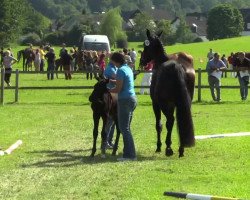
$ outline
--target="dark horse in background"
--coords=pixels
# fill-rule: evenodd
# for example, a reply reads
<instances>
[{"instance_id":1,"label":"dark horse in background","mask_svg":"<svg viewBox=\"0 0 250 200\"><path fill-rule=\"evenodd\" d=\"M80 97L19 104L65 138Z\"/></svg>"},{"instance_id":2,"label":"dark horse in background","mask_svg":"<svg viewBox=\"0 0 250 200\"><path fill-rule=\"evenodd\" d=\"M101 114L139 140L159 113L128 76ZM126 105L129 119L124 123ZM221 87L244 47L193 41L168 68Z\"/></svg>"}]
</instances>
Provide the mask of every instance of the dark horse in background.
<instances>
[{"instance_id":1,"label":"dark horse in background","mask_svg":"<svg viewBox=\"0 0 250 200\"><path fill-rule=\"evenodd\" d=\"M31 66L32 69L32 63L35 59L35 55L34 51L30 48L28 48L18 51L17 55L17 59L19 63L22 57L23 59L23 71L28 71Z\"/></svg>"},{"instance_id":2,"label":"dark horse in background","mask_svg":"<svg viewBox=\"0 0 250 200\"><path fill-rule=\"evenodd\" d=\"M184 147L191 147L195 145L194 129L191 111L191 105L193 97L195 84L195 71L193 67L193 57L184 53L179 53L171 55L166 55L162 43L159 38L160 38L161 34L152 36L149 30L147 30L147 35L148 39L144 42L144 50L142 54L141 63L144 66L151 61L154 61L155 65L154 67L151 88L150 90L154 113L156 118L157 142L157 148L156 152L161 152L161 145L162 147L161 138L162 127L161 120L161 111L167 118L166 126L167 130L166 145L166 156L171 156L173 155L171 136L175 119L174 116L175 108L176 110L177 126L180 140L179 157L184 157Z\"/></svg>"},{"instance_id":3,"label":"dark horse in background","mask_svg":"<svg viewBox=\"0 0 250 200\"><path fill-rule=\"evenodd\" d=\"M116 138L113 150L112 155L116 155L116 153L118 149L118 145L120 136L120 132L118 124L117 107L117 97L116 97L111 94L110 93L107 88L107 84L110 80L100 79L96 85L95 84L94 89L92 93L89 98L89 100L91 103L91 107L93 111L94 128L93 133L93 146L92 150L91 157L94 157L95 154L97 149L96 148L97 139L98 135L98 128L100 120L101 118L103 122L103 123L101 135L102 139L101 148L102 156L105 157L107 140L107 135L106 128L109 116L111 116L116 124L117 132Z\"/></svg>"}]
</instances>

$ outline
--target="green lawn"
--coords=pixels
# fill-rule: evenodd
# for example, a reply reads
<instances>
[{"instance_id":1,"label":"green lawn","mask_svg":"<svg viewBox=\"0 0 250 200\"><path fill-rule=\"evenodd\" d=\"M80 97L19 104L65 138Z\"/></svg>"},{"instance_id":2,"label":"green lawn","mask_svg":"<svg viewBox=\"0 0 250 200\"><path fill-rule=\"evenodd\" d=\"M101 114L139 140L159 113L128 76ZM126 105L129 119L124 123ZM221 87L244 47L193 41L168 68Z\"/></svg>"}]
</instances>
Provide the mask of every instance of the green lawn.
<instances>
[{"instance_id":1,"label":"green lawn","mask_svg":"<svg viewBox=\"0 0 250 200\"><path fill-rule=\"evenodd\" d=\"M234 197L249 199L250 171L249 153L250 149L250 137L215 139L198 141L195 148L187 149L184 159L179 159L177 154L178 144L176 127L173 134L173 147L176 153L172 158L167 158L163 154L155 154L156 140L154 117L149 96L138 95L138 106L136 110L132 126L138 155L138 161L130 163L117 163L116 158L109 156L105 159L101 159L99 150L94 160L89 158L92 141L92 113L88 100L91 90L35 91L20 91L20 100L19 104L13 104L14 91L6 91L5 105L0 108L0 146L5 149L17 140L22 139L24 143L22 147L9 156L0 157L0 199L18 199L22 200L33 199L37 200L44 199L139 199L173 199L163 197L163 191L176 191ZM211 98L208 90L202 90L202 103L193 102L193 113L196 135L241 132L250 131L250 101L243 102L239 100L239 90L222 90L223 103L211 103ZM73 81L65 81L61 75L59 80L47 81L45 75L20 75L20 86L93 85L94 81L87 81L80 75L74 75ZM216 46L217 42L169 47L169 51L186 51L192 53L190 48L197 49L197 56L206 54L210 46L222 51L227 46L227 52L231 51L227 42L223 41ZM238 85L237 80L233 78L223 79L223 85ZM234 41L245 40L239 44L250 42L248 37L230 41L235 45ZM204 74L202 83L207 84L206 75ZM140 85L141 74L135 84ZM121 154L123 145L121 140L119 154ZM242 46L232 45L233 50ZM166 134L164 130L162 139L164 142ZM100 146L100 137L97 145Z\"/></svg>"}]
</instances>

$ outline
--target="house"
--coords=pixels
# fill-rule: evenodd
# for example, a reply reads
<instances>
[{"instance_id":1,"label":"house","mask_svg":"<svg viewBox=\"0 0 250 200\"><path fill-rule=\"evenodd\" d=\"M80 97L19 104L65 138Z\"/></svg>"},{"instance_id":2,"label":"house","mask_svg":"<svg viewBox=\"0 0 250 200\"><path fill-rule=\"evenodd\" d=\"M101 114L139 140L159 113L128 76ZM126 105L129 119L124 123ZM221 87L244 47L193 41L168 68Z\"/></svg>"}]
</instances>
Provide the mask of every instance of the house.
<instances>
[{"instance_id":1,"label":"house","mask_svg":"<svg viewBox=\"0 0 250 200\"><path fill-rule=\"evenodd\" d=\"M191 30L196 36L200 38L204 41L208 40L207 39L207 18L206 14L200 13L190 13L186 15L186 21L187 25L191 28Z\"/></svg>"},{"instance_id":2,"label":"house","mask_svg":"<svg viewBox=\"0 0 250 200\"><path fill-rule=\"evenodd\" d=\"M244 29L241 35L245 36L249 36L250 34L250 8L245 8L247 9L240 9L240 11L242 14L244 22Z\"/></svg>"},{"instance_id":3,"label":"house","mask_svg":"<svg viewBox=\"0 0 250 200\"><path fill-rule=\"evenodd\" d=\"M130 30L132 30L134 28L135 24L134 20L137 14L143 13L138 9L135 10L129 11L122 11L121 13L121 17L122 17L124 22L123 23L123 29L127 31Z\"/></svg>"}]
</instances>

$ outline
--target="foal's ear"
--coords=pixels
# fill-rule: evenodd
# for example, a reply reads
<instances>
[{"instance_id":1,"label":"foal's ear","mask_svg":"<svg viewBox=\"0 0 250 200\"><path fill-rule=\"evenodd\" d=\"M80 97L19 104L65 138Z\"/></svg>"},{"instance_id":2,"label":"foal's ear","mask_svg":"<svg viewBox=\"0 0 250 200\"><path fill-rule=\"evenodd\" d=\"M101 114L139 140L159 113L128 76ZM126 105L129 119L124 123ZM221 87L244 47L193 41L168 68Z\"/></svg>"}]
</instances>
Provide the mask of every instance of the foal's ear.
<instances>
[{"instance_id":1,"label":"foal's ear","mask_svg":"<svg viewBox=\"0 0 250 200\"><path fill-rule=\"evenodd\" d=\"M150 39L152 38L151 35L151 34L149 29L146 30L147 38Z\"/></svg>"},{"instance_id":2,"label":"foal's ear","mask_svg":"<svg viewBox=\"0 0 250 200\"><path fill-rule=\"evenodd\" d=\"M161 32L157 33L158 38L160 38L163 33L163 31L159 31Z\"/></svg>"}]
</instances>

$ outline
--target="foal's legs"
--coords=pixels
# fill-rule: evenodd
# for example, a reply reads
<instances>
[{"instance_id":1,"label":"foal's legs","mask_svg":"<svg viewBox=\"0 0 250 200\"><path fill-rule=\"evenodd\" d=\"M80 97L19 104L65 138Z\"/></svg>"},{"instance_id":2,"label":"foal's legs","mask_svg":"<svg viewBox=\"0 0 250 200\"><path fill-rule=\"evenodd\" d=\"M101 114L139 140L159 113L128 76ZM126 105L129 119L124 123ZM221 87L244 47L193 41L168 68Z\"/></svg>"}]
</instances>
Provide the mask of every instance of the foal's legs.
<instances>
[{"instance_id":1,"label":"foal's legs","mask_svg":"<svg viewBox=\"0 0 250 200\"><path fill-rule=\"evenodd\" d=\"M173 155L173 151L171 147L172 143L171 137L172 135L172 131L175 119L174 116L174 112L175 108L174 104L168 104L168 106L166 106L163 110L163 112L167 119L166 125L167 131L166 141L165 142L167 147L166 150L166 156L171 156Z\"/></svg>"},{"instance_id":2,"label":"foal's legs","mask_svg":"<svg viewBox=\"0 0 250 200\"><path fill-rule=\"evenodd\" d=\"M161 145L162 147L161 138L162 127L161 120L161 110L158 104L157 103L153 103L153 108L156 120L156 124L157 136L157 147L156 152L158 152L156 153L161 152Z\"/></svg>"},{"instance_id":3,"label":"foal's legs","mask_svg":"<svg viewBox=\"0 0 250 200\"><path fill-rule=\"evenodd\" d=\"M103 124L101 135L102 139L101 147L101 151L102 157L105 157L106 152L107 136L106 130L107 120L107 116L105 115L106 116L102 116Z\"/></svg>"},{"instance_id":4,"label":"foal's legs","mask_svg":"<svg viewBox=\"0 0 250 200\"><path fill-rule=\"evenodd\" d=\"M115 156L118 149L119 142L120 134L121 133L119 128L118 119L115 119L115 123L117 132L115 143L113 149L112 155Z\"/></svg>"},{"instance_id":5,"label":"foal's legs","mask_svg":"<svg viewBox=\"0 0 250 200\"><path fill-rule=\"evenodd\" d=\"M94 123L93 138L93 146L92 150L91 157L95 157L94 156L96 152L96 145L98 134L98 129L100 117L100 115L94 112L93 115Z\"/></svg>"}]
</instances>

